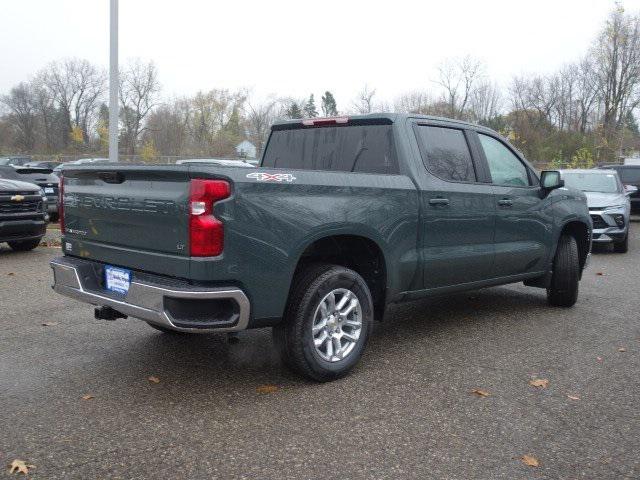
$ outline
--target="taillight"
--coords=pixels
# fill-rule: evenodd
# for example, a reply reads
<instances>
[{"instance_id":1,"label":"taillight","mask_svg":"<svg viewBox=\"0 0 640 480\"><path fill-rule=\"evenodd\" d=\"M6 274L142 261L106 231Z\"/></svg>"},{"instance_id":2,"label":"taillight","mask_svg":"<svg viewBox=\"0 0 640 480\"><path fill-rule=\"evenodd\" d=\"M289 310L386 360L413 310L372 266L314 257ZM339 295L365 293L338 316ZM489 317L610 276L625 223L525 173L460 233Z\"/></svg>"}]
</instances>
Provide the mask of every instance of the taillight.
<instances>
[{"instance_id":1,"label":"taillight","mask_svg":"<svg viewBox=\"0 0 640 480\"><path fill-rule=\"evenodd\" d=\"M190 182L189 225L190 247L190 255L200 257L221 255L224 247L224 227L222 222L213 216L214 202L230 197L230 186L227 181L221 180L194 179Z\"/></svg>"},{"instance_id":2,"label":"taillight","mask_svg":"<svg viewBox=\"0 0 640 480\"><path fill-rule=\"evenodd\" d=\"M64 202L63 204L64 196L64 176L61 174L59 178L58 206L59 225L61 233L63 234L65 233L64 214Z\"/></svg>"}]
</instances>

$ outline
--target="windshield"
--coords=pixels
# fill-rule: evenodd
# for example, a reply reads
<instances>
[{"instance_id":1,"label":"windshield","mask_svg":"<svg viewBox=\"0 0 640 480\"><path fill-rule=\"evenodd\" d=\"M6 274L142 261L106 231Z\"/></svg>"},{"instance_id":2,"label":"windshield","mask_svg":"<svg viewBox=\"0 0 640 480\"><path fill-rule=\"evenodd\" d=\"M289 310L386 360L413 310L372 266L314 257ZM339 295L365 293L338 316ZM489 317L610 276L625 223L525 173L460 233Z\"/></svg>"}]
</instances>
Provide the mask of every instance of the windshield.
<instances>
[{"instance_id":1,"label":"windshield","mask_svg":"<svg viewBox=\"0 0 640 480\"><path fill-rule=\"evenodd\" d=\"M616 193L620 192L618 181L615 174L611 173L601 173L597 172L589 173L565 172L563 178L565 182L565 186L587 192L612 193Z\"/></svg>"}]
</instances>

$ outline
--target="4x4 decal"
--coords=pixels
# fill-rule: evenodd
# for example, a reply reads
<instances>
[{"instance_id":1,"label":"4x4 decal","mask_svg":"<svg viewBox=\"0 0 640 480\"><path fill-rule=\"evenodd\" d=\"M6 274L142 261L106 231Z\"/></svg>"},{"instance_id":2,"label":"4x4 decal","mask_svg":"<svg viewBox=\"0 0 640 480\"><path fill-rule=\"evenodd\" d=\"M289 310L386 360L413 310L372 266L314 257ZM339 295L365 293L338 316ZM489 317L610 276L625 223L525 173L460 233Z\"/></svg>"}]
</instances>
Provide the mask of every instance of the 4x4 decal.
<instances>
[{"instance_id":1,"label":"4x4 decal","mask_svg":"<svg viewBox=\"0 0 640 480\"><path fill-rule=\"evenodd\" d=\"M262 181L291 182L297 179L292 174L286 173L273 173L256 172L245 175L248 178L252 178L258 181Z\"/></svg>"}]
</instances>

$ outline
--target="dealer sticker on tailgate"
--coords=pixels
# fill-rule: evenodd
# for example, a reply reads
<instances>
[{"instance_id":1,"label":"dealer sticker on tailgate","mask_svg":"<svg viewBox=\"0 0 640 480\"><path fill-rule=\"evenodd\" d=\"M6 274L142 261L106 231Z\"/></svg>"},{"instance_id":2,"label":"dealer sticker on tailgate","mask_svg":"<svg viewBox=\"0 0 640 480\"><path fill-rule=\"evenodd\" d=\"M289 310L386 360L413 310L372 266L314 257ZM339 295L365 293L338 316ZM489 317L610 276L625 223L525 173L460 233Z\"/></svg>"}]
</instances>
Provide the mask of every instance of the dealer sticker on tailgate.
<instances>
[{"instance_id":1,"label":"dealer sticker on tailgate","mask_svg":"<svg viewBox=\"0 0 640 480\"><path fill-rule=\"evenodd\" d=\"M128 292L131 280L131 271L129 270L107 265L104 267L105 281L105 285L107 290L122 294L126 294Z\"/></svg>"}]
</instances>

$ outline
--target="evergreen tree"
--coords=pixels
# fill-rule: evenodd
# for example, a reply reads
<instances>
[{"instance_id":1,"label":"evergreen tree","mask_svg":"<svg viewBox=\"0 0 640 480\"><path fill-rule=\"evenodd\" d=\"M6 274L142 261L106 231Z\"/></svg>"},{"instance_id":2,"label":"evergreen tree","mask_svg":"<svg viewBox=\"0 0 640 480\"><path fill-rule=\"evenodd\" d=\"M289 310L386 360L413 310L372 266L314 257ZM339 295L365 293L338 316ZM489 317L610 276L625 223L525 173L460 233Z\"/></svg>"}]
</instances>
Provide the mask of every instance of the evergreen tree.
<instances>
[{"instance_id":1,"label":"evergreen tree","mask_svg":"<svg viewBox=\"0 0 640 480\"><path fill-rule=\"evenodd\" d=\"M297 102L292 102L288 107L285 112L285 114L288 119L298 119L303 117L303 113L300 107Z\"/></svg>"},{"instance_id":2,"label":"evergreen tree","mask_svg":"<svg viewBox=\"0 0 640 480\"><path fill-rule=\"evenodd\" d=\"M627 129L633 133L637 135L639 134L639 127L637 122L634 116L632 111L628 111L626 118L624 122Z\"/></svg>"},{"instance_id":3,"label":"evergreen tree","mask_svg":"<svg viewBox=\"0 0 640 480\"><path fill-rule=\"evenodd\" d=\"M304 113L307 118L313 118L318 116L318 112L315 105L314 95L312 94L311 94L305 106L304 107Z\"/></svg>"},{"instance_id":4,"label":"evergreen tree","mask_svg":"<svg viewBox=\"0 0 640 480\"><path fill-rule=\"evenodd\" d=\"M326 91L324 95L321 100L321 107L323 114L323 116L328 117L333 116L337 116L338 114L336 102L334 97L330 91Z\"/></svg>"}]
</instances>

